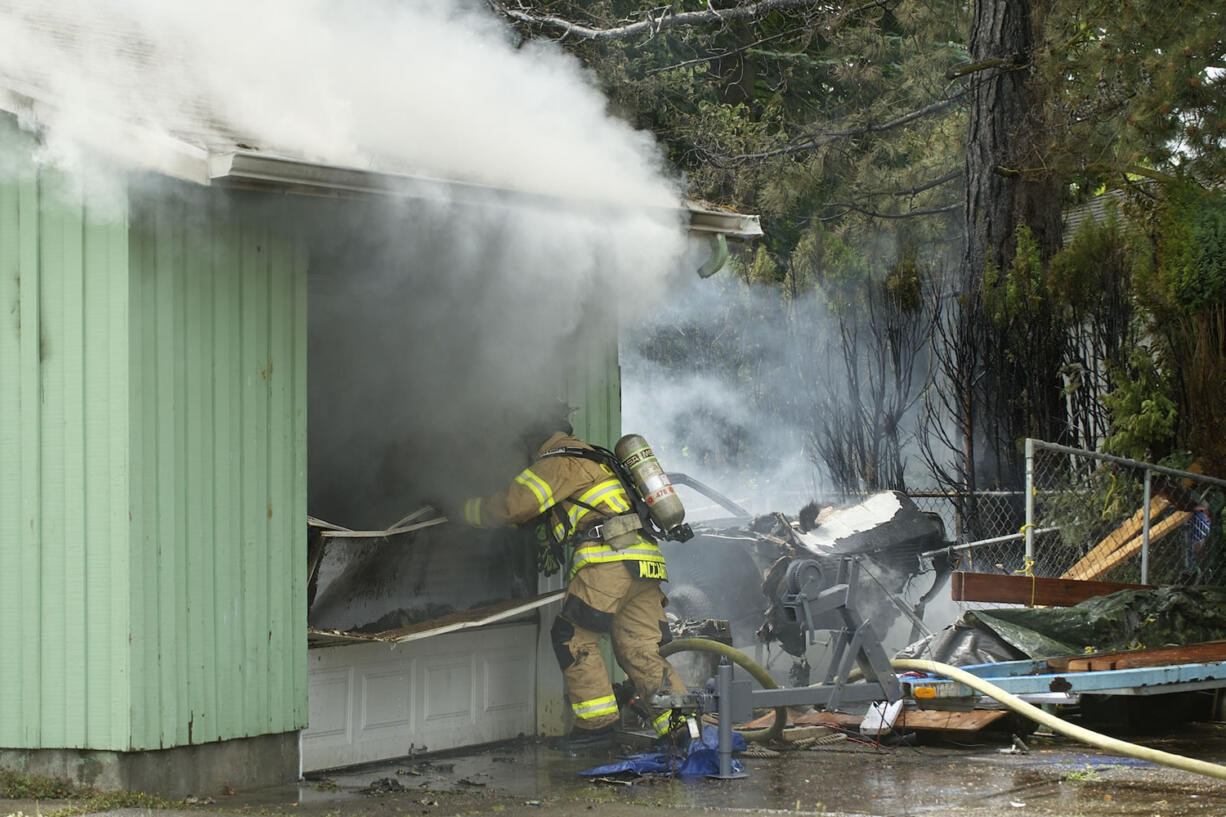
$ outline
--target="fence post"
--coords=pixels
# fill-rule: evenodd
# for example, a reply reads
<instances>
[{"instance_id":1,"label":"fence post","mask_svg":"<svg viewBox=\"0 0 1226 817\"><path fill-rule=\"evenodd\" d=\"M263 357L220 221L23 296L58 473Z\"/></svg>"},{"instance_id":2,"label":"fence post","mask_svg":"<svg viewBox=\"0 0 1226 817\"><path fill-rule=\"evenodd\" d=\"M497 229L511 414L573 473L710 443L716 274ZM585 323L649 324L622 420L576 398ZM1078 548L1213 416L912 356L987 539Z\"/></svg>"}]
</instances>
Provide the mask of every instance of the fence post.
<instances>
[{"instance_id":1,"label":"fence post","mask_svg":"<svg viewBox=\"0 0 1226 817\"><path fill-rule=\"evenodd\" d=\"M1034 439L1028 437L1025 441L1025 522L1024 527L1025 555L1026 565L1032 564L1034 559L1033 544L1034 516L1034 473Z\"/></svg>"},{"instance_id":2,"label":"fence post","mask_svg":"<svg viewBox=\"0 0 1226 817\"><path fill-rule=\"evenodd\" d=\"M1147 468L1144 472L1144 497L1141 560L1141 567L1140 584L1148 584L1150 529L1151 479L1152 471Z\"/></svg>"}]
</instances>

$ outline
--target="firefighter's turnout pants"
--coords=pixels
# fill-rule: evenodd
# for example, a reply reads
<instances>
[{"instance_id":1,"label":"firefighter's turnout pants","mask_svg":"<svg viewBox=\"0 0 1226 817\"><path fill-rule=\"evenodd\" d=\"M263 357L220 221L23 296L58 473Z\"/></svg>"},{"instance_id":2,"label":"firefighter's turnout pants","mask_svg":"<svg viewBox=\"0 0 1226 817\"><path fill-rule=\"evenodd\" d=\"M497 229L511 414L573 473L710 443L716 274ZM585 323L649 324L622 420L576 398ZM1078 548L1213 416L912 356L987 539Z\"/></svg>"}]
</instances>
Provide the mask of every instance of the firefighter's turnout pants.
<instances>
[{"instance_id":1,"label":"firefighter's turnout pants","mask_svg":"<svg viewBox=\"0 0 1226 817\"><path fill-rule=\"evenodd\" d=\"M578 729L598 729L617 721L618 707L598 645L602 635L610 635L617 661L631 679L645 705L656 691L682 693L686 690L676 671L657 653L660 646L670 638L662 606L667 602L658 585L667 578L664 556L655 542L643 537L625 547L614 547L605 541L581 537L570 558L570 582L560 615L552 628L552 639L563 673L567 695ZM473 497L465 503L464 516L469 525L484 527L524 523L536 518L553 521L555 537L561 541L571 531L588 531L599 519L630 512L633 506L624 486L606 466L581 457L553 455L566 448L587 446L580 440L559 431L542 444L533 463L516 477L506 490L487 497ZM658 734L665 732L670 713L652 712Z\"/></svg>"},{"instance_id":2,"label":"firefighter's turnout pants","mask_svg":"<svg viewBox=\"0 0 1226 817\"><path fill-rule=\"evenodd\" d=\"M616 660L632 681L641 700L646 704L655 692L684 693L685 687L677 672L659 653L659 648L671 638L664 614L665 597L657 579L638 578L639 568L636 562L615 561L591 564L579 570L570 581L561 611L552 628L552 642L563 674L567 696L577 729L598 729L613 724L618 718L618 707L599 645L602 635L610 635ZM669 711L652 710L655 732L662 735L668 728Z\"/></svg>"}]
</instances>

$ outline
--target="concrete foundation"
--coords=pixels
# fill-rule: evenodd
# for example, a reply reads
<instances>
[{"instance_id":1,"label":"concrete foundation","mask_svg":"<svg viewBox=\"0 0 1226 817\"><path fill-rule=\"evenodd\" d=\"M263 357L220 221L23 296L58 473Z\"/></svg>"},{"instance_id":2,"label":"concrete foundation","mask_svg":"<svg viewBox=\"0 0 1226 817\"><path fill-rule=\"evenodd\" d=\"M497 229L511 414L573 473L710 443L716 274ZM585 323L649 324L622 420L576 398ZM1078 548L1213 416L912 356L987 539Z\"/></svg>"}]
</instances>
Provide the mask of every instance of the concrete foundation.
<instances>
[{"instance_id":1,"label":"concrete foundation","mask_svg":"<svg viewBox=\"0 0 1226 817\"><path fill-rule=\"evenodd\" d=\"M299 732L275 734L160 750L126 752L72 749L0 749L0 767L34 775L58 778L105 791L126 790L153 793L176 799L191 795L202 797L292 782L299 777Z\"/></svg>"}]
</instances>

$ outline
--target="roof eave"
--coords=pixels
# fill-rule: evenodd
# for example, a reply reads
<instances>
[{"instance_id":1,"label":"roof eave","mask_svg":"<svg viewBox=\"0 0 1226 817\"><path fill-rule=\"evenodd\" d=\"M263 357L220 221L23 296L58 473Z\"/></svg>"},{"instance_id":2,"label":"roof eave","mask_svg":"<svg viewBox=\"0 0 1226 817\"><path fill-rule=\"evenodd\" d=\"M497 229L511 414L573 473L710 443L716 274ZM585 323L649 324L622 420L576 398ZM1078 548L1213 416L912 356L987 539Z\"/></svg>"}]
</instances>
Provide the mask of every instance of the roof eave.
<instances>
[{"instance_id":1,"label":"roof eave","mask_svg":"<svg viewBox=\"0 0 1226 817\"><path fill-rule=\"evenodd\" d=\"M211 153L208 160L208 174L211 184L224 186L245 185L271 186L302 193L349 195L384 195L439 199L462 203L495 201L506 204L524 201L566 206L566 202L559 197L477 184L336 166L247 151ZM721 234L742 241L763 235L758 216L715 210L690 202L682 205L691 232L702 234Z\"/></svg>"}]
</instances>

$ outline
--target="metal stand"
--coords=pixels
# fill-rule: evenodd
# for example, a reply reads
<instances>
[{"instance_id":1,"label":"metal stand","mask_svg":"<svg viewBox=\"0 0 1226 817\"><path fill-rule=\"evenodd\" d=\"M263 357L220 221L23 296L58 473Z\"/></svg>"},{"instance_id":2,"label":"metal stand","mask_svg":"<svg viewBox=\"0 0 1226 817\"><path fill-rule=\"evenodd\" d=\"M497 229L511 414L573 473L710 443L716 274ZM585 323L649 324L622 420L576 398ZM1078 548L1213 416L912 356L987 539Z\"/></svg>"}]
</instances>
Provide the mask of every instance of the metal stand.
<instances>
[{"instance_id":1,"label":"metal stand","mask_svg":"<svg viewBox=\"0 0 1226 817\"><path fill-rule=\"evenodd\" d=\"M875 633L854 607L859 565L853 558L842 558L832 576L830 568L814 560L797 560L790 565L786 578L789 591L781 599L788 616L801 624L807 632L809 643L815 644L817 630L838 630L833 642L834 652L823 683L815 686L752 690L749 681L735 679L732 664L725 659L719 664L715 692L662 697L658 705L703 712L717 712L719 717L718 742L721 780L745 776L731 772L732 723L751 719L754 709L810 705L834 711L846 703L869 704L880 701L892 702L901 699L900 684ZM863 674L863 682L847 683L854 662Z\"/></svg>"}]
</instances>

